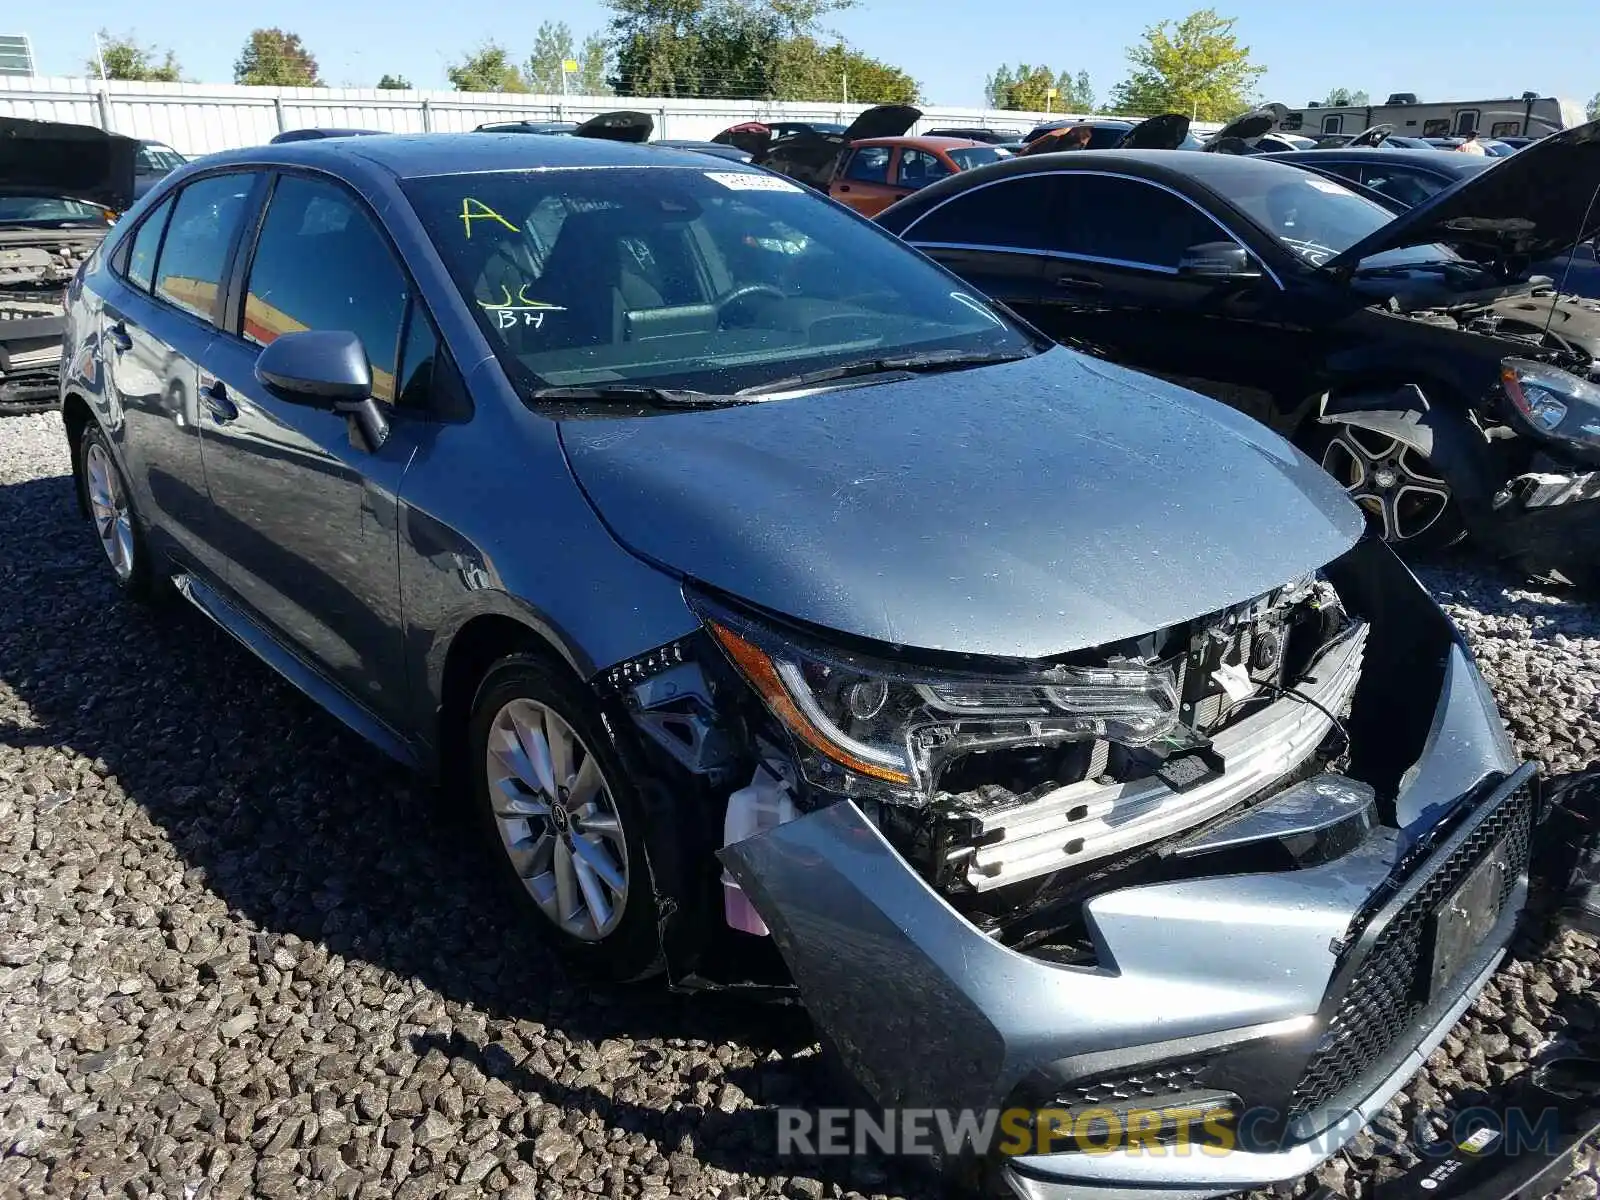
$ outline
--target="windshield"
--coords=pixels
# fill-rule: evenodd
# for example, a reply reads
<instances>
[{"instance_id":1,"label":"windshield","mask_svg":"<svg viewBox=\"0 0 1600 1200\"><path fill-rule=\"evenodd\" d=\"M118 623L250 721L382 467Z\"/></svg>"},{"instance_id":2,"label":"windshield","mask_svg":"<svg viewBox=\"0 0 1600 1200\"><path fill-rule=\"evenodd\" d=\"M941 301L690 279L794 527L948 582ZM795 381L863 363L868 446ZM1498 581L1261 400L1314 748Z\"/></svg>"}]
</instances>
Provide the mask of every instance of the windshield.
<instances>
[{"instance_id":1,"label":"windshield","mask_svg":"<svg viewBox=\"0 0 1600 1200\"><path fill-rule=\"evenodd\" d=\"M653 167L527 171L439 176L407 181L403 188L507 372L522 387L635 385L726 394L796 374L875 357L932 351L1027 354L1032 342L984 301L887 234L778 175L725 168Z\"/></svg>"},{"instance_id":2,"label":"windshield","mask_svg":"<svg viewBox=\"0 0 1600 1200\"><path fill-rule=\"evenodd\" d=\"M1228 198L1289 250L1310 264L1319 267L1393 221L1395 215L1379 204L1321 176L1308 173L1302 178L1285 180L1275 171L1243 179L1228 190ZM1408 247L1372 256L1363 265L1391 266L1401 262L1460 261L1455 253L1442 245Z\"/></svg>"},{"instance_id":3,"label":"windshield","mask_svg":"<svg viewBox=\"0 0 1600 1200\"><path fill-rule=\"evenodd\" d=\"M0 197L0 223L38 224L43 223L87 223L97 225L107 225L104 210L93 204L76 200L45 196L8 195Z\"/></svg>"},{"instance_id":4,"label":"windshield","mask_svg":"<svg viewBox=\"0 0 1600 1200\"><path fill-rule=\"evenodd\" d=\"M169 172L185 164L186 160L174 150L162 144L147 142L141 145L137 155L137 169L142 172Z\"/></svg>"},{"instance_id":5,"label":"windshield","mask_svg":"<svg viewBox=\"0 0 1600 1200\"><path fill-rule=\"evenodd\" d=\"M1008 156L1007 152L1001 151L991 145L951 149L947 152L960 170L969 170L976 167L999 161Z\"/></svg>"}]
</instances>

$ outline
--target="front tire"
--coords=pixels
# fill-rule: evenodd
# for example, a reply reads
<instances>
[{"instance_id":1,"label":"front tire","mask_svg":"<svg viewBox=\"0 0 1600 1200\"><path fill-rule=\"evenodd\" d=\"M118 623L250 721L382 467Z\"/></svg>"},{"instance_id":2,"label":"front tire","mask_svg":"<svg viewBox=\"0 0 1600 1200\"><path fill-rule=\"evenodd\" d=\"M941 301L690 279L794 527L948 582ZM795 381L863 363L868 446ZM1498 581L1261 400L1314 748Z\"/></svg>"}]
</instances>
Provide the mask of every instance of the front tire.
<instances>
[{"instance_id":1,"label":"front tire","mask_svg":"<svg viewBox=\"0 0 1600 1200\"><path fill-rule=\"evenodd\" d=\"M1390 547L1403 554L1425 553L1458 543L1466 536L1465 522L1449 483L1426 455L1411 445L1383 433L1348 424L1315 424L1303 448L1334 478L1366 514L1370 525Z\"/></svg>"},{"instance_id":2,"label":"front tire","mask_svg":"<svg viewBox=\"0 0 1600 1200\"><path fill-rule=\"evenodd\" d=\"M80 442L80 486L102 550L110 566L117 586L134 599L147 602L155 598L158 591L158 575L127 484L104 432L92 421L86 426Z\"/></svg>"},{"instance_id":3,"label":"front tire","mask_svg":"<svg viewBox=\"0 0 1600 1200\"><path fill-rule=\"evenodd\" d=\"M483 678L473 705L468 732L474 822L506 888L553 945L575 964L620 983L647 978L664 969L654 884L644 841L644 808L591 693L556 665L533 655L511 655L497 662Z\"/></svg>"}]
</instances>

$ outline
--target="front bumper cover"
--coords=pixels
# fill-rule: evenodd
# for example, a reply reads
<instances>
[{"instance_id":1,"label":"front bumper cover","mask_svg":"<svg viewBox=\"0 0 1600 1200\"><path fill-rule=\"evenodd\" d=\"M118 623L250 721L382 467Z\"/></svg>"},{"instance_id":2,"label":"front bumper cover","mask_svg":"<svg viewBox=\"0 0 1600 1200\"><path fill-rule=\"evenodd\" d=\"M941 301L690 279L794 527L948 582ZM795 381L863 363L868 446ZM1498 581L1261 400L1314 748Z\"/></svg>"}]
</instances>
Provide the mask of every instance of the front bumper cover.
<instances>
[{"instance_id":1,"label":"front bumper cover","mask_svg":"<svg viewBox=\"0 0 1600 1200\"><path fill-rule=\"evenodd\" d=\"M1380 828L1340 858L1295 870L1186 878L1104 892L1084 906L1099 961L1092 967L1067 966L1030 957L981 934L924 882L854 803L840 802L722 850L722 859L764 917L814 1018L874 1100L887 1107L983 1112L1020 1104L1037 1108L1090 1082L1178 1063L1193 1078L1279 1115L1254 1142L1222 1156L1066 1152L1007 1159L1003 1174L1019 1196L1214 1196L1296 1178L1338 1150L1407 1082L1493 974L1526 900L1528 844L1534 813L1534 768L1517 768L1491 699L1457 647L1422 758L1403 783L1396 805L1400 828ZM1460 882L1509 840L1513 843L1496 918L1440 987L1401 1008L1374 1043L1372 1015L1397 998L1385 988L1394 969L1427 973L1432 913Z\"/></svg>"}]
</instances>

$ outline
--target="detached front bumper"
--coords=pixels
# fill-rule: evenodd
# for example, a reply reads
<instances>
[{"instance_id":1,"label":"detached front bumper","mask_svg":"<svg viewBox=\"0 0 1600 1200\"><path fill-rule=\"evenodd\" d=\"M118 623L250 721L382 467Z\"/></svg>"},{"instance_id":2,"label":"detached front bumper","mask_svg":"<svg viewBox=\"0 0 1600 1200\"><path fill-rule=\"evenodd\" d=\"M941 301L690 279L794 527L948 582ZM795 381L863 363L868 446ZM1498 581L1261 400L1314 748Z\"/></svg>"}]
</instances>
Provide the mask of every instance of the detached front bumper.
<instances>
[{"instance_id":1,"label":"detached front bumper","mask_svg":"<svg viewBox=\"0 0 1600 1200\"><path fill-rule=\"evenodd\" d=\"M1534 768L1515 765L1491 699L1457 648L1426 748L1396 802L1400 828L1373 826L1354 848L1300 869L1225 875L1199 867L1186 876L1102 893L1084 905L1097 962L1073 967L1022 954L980 933L921 878L854 803L837 803L723 850L723 860L770 927L812 1014L875 1101L888 1108L949 1110L950 1114L1162 1104L1201 1094L1235 1097L1239 1133L1227 1153L1145 1147L1109 1153L1024 1153L1003 1161L1003 1176L1018 1197L1213 1197L1301 1176L1343 1146L1416 1072L1491 976L1526 902L1531 838L1538 818ZM1482 917L1449 924L1439 914L1454 901Z\"/></svg>"},{"instance_id":2,"label":"detached front bumper","mask_svg":"<svg viewBox=\"0 0 1600 1200\"><path fill-rule=\"evenodd\" d=\"M1570 583L1586 588L1600 587L1600 471L1572 471L1524 476L1514 482L1498 499L1480 536L1496 553L1527 573L1539 575L1558 573Z\"/></svg>"}]
</instances>

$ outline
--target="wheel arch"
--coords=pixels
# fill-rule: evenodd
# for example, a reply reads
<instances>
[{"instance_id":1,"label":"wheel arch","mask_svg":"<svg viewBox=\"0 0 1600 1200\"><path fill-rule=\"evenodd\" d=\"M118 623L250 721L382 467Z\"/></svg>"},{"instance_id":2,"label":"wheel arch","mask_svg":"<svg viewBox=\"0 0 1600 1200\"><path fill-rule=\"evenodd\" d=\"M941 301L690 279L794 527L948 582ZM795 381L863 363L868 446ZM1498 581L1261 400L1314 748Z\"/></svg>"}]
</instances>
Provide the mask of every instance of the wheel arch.
<instances>
[{"instance_id":1,"label":"wheel arch","mask_svg":"<svg viewBox=\"0 0 1600 1200\"><path fill-rule=\"evenodd\" d=\"M1302 427L1302 435L1312 427L1342 424L1371 430L1403 442L1425 455L1446 481L1468 519L1488 511L1500 481L1489 442L1467 416L1464 405L1437 402L1451 392L1448 385L1432 379L1415 378L1407 381L1375 380L1342 386L1326 393Z\"/></svg>"},{"instance_id":2,"label":"wheel arch","mask_svg":"<svg viewBox=\"0 0 1600 1200\"><path fill-rule=\"evenodd\" d=\"M62 402L61 411L68 441L73 480L73 486L80 515L86 519L89 515L88 501L83 480L82 459L82 440L87 427L94 419L93 411L86 399L78 392L68 392Z\"/></svg>"}]
</instances>

